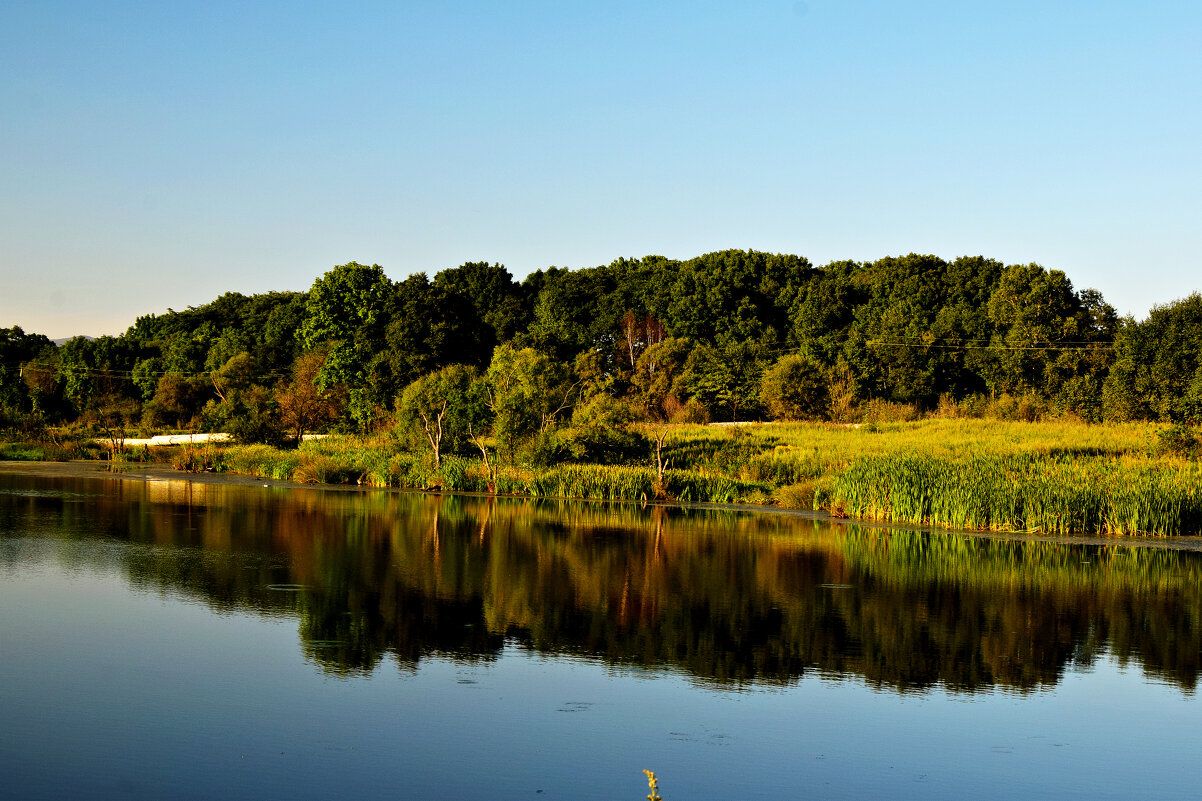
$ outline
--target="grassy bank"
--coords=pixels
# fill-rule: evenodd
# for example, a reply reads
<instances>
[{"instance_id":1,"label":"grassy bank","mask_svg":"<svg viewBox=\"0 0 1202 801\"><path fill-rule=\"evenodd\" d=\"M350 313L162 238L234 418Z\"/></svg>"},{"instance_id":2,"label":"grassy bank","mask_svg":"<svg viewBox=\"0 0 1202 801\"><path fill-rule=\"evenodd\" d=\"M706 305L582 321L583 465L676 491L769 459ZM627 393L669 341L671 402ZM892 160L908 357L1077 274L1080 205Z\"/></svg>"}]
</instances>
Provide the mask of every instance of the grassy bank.
<instances>
[{"instance_id":1,"label":"grassy bank","mask_svg":"<svg viewBox=\"0 0 1202 801\"><path fill-rule=\"evenodd\" d=\"M642 502L663 498L686 502L745 503L827 511L837 516L975 530L1172 536L1202 533L1202 464L1185 453L1165 452L1165 426L1147 424L1089 425L1077 421L1031 422L933 418L924 420L853 427L826 424L778 423L737 426L682 425L671 427L665 445L669 466L660 485L651 464L627 466L568 464L546 467L502 463L496 475L495 490L504 494ZM428 453L403 450L390 438L331 437L286 451L265 446L207 446L157 450L180 469L224 471L301 482L486 492L490 481L479 457L451 455L436 470ZM0 453L29 453L10 445Z\"/></svg>"},{"instance_id":2,"label":"grassy bank","mask_svg":"<svg viewBox=\"0 0 1202 801\"><path fill-rule=\"evenodd\" d=\"M584 498L638 502L663 497L685 502L746 503L828 511L837 516L978 530L1065 533L1178 535L1202 533L1202 464L1160 451L1163 427L1148 424L1088 425L1074 421L1035 423L953 419L930 419L857 428L819 424L770 424L730 427L681 425L672 429L665 444L670 463L661 488L651 466L562 465L546 468L502 464L497 477L497 492L542 497ZM329 439L286 452L260 446L225 448L217 458L220 469L291 480L485 492L487 476L478 459L450 456L436 472L426 454L399 452L385 440Z\"/></svg>"}]
</instances>

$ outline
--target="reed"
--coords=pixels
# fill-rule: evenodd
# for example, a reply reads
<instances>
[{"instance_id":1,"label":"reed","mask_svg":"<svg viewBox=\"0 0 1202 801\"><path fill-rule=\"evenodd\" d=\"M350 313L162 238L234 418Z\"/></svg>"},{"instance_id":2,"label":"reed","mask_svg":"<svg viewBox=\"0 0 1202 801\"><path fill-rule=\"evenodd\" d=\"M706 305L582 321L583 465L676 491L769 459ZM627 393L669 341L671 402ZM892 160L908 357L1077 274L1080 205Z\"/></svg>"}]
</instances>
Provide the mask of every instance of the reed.
<instances>
[{"instance_id":1,"label":"reed","mask_svg":"<svg viewBox=\"0 0 1202 801\"><path fill-rule=\"evenodd\" d=\"M908 453L861 458L837 476L823 504L857 518L962 529L1051 533L1126 534L1169 536L1198 533L1202 528L1202 469L1196 464L1142 464L1110 459L1078 459L1055 455L976 456L960 462Z\"/></svg>"},{"instance_id":2,"label":"reed","mask_svg":"<svg viewBox=\"0 0 1202 801\"><path fill-rule=\"evenodd\" d=\"M16 443L0 442L0 461L41 461L46 459L46 450L42 447L24 443Z\"/></svg>"},{"instance_id":3,"label":"reed","mask_svg":"<svg viewBox=\"0 0 1202 801\"><path fill-rule=\"evenodd\" d=\"M495 492L512 495L638 502L665 499L688 503L749 503L824 510L838 516L976 530L1156 535L1202 534L1202 466L1184 457L1163 454L1158 434L1164 427L1146 424L1090 425L1072 419L1033 423L957 418L930 418L911 422L880 422L860 427L810 423L780 423L733 426L676 425L670 429L665 445L670 467L658 483L654 467L566 464L546 468L520 464L502 464L496 476ZM296 481L477 492L489 491L489 479L477 457L446 455L437 471L427 453L404 450L393 438L328 437L288 451L259 446L233 446L217 452L217 469Z\"/></svg>"}]
</instances>

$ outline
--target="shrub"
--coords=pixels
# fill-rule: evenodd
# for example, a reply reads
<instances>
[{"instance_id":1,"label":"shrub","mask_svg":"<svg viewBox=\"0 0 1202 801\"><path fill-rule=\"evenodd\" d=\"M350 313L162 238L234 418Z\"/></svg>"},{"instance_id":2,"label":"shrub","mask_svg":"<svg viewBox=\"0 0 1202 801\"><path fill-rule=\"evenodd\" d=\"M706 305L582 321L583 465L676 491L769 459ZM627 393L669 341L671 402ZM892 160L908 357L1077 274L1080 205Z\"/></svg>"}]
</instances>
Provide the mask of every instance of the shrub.
<instances>
[{"instance_id":1,"label":"shrub","mask_svg":"<svg viewBox=\"0 0 1202 801\"><path fill-rule=\"evenodd\" d=\"M1158 455L1169 455L1192 459L1197 457L1202 451L1202 442L1193 428L1183 423L1178 423L1157 432L1158 441L1155 450Z\"/></svg>"},{"instance_id":2,"label":"shrub","mask_svg":"<svg viewBox=\"0 0 1202 801\"><path fill-rule=\"evenodd\" d=\"M815 484L810 482L779 486L773 497L779 507L789 509L813 509L815 498Z\"/></svg>"},{"instance_id":3,"label":"shrub","mask_svg":"<svg viewBox=\"0 0 1202 801\"><path fill-rule=\"evenodd\" d=\"M760 389L760 400L772 418L779 420L802 420L821 419L826 415L828 390L826 376L818 364L798 354L790 354L782 357L764 374Z\"/></svg>"}]
</instances>

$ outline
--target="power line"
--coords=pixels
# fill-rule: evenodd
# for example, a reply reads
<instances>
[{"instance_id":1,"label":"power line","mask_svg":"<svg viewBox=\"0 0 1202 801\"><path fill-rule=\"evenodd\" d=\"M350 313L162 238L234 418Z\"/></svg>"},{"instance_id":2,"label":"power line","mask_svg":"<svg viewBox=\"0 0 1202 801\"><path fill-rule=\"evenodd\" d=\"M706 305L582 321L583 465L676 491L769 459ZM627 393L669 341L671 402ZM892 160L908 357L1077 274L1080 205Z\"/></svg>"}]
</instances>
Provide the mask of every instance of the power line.
<instances>
[{"instance_id":1,"label":"power line","mask_svg":"<svg viewBox=\"0 0 1202 801\"><path fill-rule=\"evenodd\" d=\"M864 344L874 347L902 347L907 348L967 350L1004 350L1017 351L1028 350L1074 352L1112 351L1116 349L1112 346L1096 345L1085 347L1077 345L1044 345L1012 346L989 344L980 345L927 343L917 342L891 342L870 340Z\"/></svg>"},{"instance_id":2,"label":"power line","mask_svg":"<svg viewBox=\"0 0 1202 801\"><path fill-rule=\"evenodd\" d=\"M78 365L52 367L35 364L9 362L3 366L17 367L22 373L26 372L46 374L84 374L95 377L134 380L135 372L131 370L119 370ZM161 377L167 375L186 377L211 377L217 370L196 371L148 370L139 372L138 376L151 377ZM254 375L255 379L275 379L287 377L289 374L274 372Z\"/></svg>"}]
</instances>

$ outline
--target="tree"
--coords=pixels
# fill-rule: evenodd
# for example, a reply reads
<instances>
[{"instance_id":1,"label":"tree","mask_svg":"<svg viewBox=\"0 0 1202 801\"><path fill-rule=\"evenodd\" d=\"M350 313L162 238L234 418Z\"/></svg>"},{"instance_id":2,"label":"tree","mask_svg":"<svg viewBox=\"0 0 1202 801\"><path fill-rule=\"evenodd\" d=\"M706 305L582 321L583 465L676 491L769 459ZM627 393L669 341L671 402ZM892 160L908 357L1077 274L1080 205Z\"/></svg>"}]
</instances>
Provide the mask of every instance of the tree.
<instances>
[{"instance_id":1,"label":"tree","mask_svg":"<svg viewBox=\"0 0 1202 801\"><path fill-rule=\"evenodd\" d=\"M790 354L782 357L765 372L760 388L760 400L772 418L780 420L808 420L821 419L826 415L827 397L827 382L825 372L817 363L800 355Z\"/></svg>"},{"instance_id":2,"label":"tree","mask_svg":"<svg viewBox=\"0 0 1202 801\"><path fill-rule=\"evenodd\" d=\"M140 411L138 402L118 393L109 392L96 397L83 418L95 432L101 434L108 443L111 455L125 452L126 429L134 423Z\"/></svg>"},{"instance_id":3,"label":"tree","mask_svg":"<svg viewBox=\"0 0 1202 801\"><path fill-rule=\"evenodd\" d=\"M655 421L664 420L671 416L670 410L683 405L682 399L685 391L681 383L683 369L693 348L693 342L683 338L668 338L646 348L637 359L632 379L636 400L648 419Z\"/></svg>"},{"instance_id":4,"label":"tree","mask_svg":"<svg viewBox=\"0 0 1202 801\"><path fill-rule=\"evenodd\" d=\"M430 282L424 274L418 273L397 284L390 300L389 321L385 331L385 346L390 371L393 379L403 386L430 372L452 363L467 364L482 368L486 367L493 349L492 343L482 350L478 341L481 324L470 301L461 295Z\"/></svg>"},{"instance_id":5,"label":"tree","mask_svg":"<svg viewBox=\"0 0 1202 801\"><path fill-rule=\"evenodd\" d=\"M444 441L457 451L469 436L468 425L474 414L478 418L477 398L471 391L478 374L474 368L462 365L450 365L415 381L406 387L397 404L398 427L412 439L424 439L432 451L436 470L441 468L441 457Z\"/></svg>"},{"instance_id":6,"label":"tree","mask_svg":"<svg viewBox=\"0 0 1202 801\"><path fill-rule=\"evenodd\" d=\"M487 394L487 403L494 415L493 432L511 459L518 444L540 433L546 433L555 425L559 417L573 407L578 391L578 383L573 381L567 366L529 348L519 349L507 344L498 346L485 376L484 388Z\"/></svg>"},{"instance_id":7,"label":"tree","mask_svg":"<svg viewBox=\"0 0 1202 801\"><path fill-rule=\"evenodd\" d=\"M670 424L681 421L687 415L687 408L682 399L687 391L684 387L684 368L693 349L691 341L681 338L668 338L647 347L637 359L632 379L634 401L649 423L653 441L657 474L657 491L660 496L667 494L664 479L669 460L665 453L666 440L671 430Z\"/></svg>"},{"instance_id":8,"label":"tree","mask_svg":"<svg viewBox=\"0 0 1202 801\"><path fill-rule=\"evenodd\" d=\"M684 367L681 382L693 398L712 411L723 410L729 413L729 420L737 422L742 411L744 418L754 413L758 406L760 386L764 368L763 348L752 342L734 342L722 348L702 345L694 349Z\"/></svg>"},{"instance_id":9,"label":"tree","mask_svg":"<svg viewBox=\"0 0 1202 801\"><path fill-rule=\"evenodd\" d=\"M1083 330L1086 322L1081 303L1065 273L1055 270L1048 271L1036 264L1010 266L1002 273L988 304L988 315L995 328L995 371L992 377L991 389L1019 394L1028 392L1053 395L1063 377L1057 368L1069 365L1072 353L1060 350L1061 345L1073 348L1085 343L1090 331Z\"/></svg>"},{"instance_id":10,"label":"tree","mask_svg":"<svg viewBox=\"0 0 1202 801\"><path fill-rule=\"evenodd\" d=\"M220 400L225 401L227 394L248 388L254 381L257 371L257 366L253 357L248 353L244 351L232 356L219 367L210 373L210 377L215 393Z\"/></svg>"},{"instance_id":11,"label":"tree","mask_svg":"<svg viewBox=\"0 0 1202 801\"><path fill-rule=\"evenodd\" d=\"M37 416L46 416L55 411L59 404L58 351L51 346L20 366L20 372L27 389L33 414Z\"/></svg>"},{"instance_id":12,"label":"tree","mask_svg":"<svg viewBox=\"0 0 1202 801\"><path fill-rule=\"evenodd\" d=\"M235 390L226 403L228 408L225 429L236 441L246 444L253 443L264 443L272 445L282 444L284 437L283 423L281 419L279 405L269 388L254 385L242 390Z\"/></svg>"},{"instance_id":13,"label":"tree","mask_svg":"<svg viewBox=\"0 0 1202 801\"><path fill-rule=\"evenodd\" d=\"M148 406L150 417L163 417L177 428L192 428L203 405L204 399L211 389L207 376L192 376L171 372L159 377L154 396Z\"/></svg>"},{"instance_id":14,"label":"tree","mask_svg":"<svg viewBox=\"0 0 1202 801\"><path fill-rule=\"evenodd\" d=\"M1202 384L1202 295L1195 293L1169 304L1155 306L1144 321L1125 320L1114 338L1114 362L1103 388L1105 416L1109 419L1156 419L1183 422L1202 420L1202 412L1197 403Z\"/></svg>"},{"instance_id":15,"label":"tree","mask_svg":"<svg viewBox=\"0 0 1202 801\"><path fill-rule=\"evenodd\" d=\"M750 251L729 250L704 255L681 264L672 286L671 302L665 323L672 332L704 342L724 345L751 341L771 345L777 345L788 327L787 310L798 289L810 280L812 269L808 261L801 257Z\"/></svg>"},{"instance_id":16,"label":"tree","mask_svg":"<svg viewBox=\"0 0 1202 801\"><path fill-rule=\"evenodd\" d=\"M321 387L318 382L328 355L324 350L315 350L301 355L294 364L290 381L279 385L275 392L275 399L279 406L281 423L291 432L298 443L302 441L305 434L334 419L338 410L338 393L336 387Z\"/></svg>"},{"instance_id":17,"label":"tree","mask_svg":"<svg viewBox=\"0 0 1202 801\"><path fill-rule=\"evenodd\" d=\"M54 351L54 346L48 338L39 334L27 334L19 327L15 326L7 329L0 328L0 419L5 418L13 420L28 414L32 409L28 386L22 379L23 374L22 365L45 351Z\"/></svg>"},{"instance_id":18,"label":"tree","mask_svg":"<svg viewBox=\"0 0 1202 801\"><path fill-rule=\"evenodd\" d=\"M529 318L521 288L503 265L484 262L468 262L456 268L444 270L436 274L433 283L438 290L464 300L474 312L478 337L477 347L482 347L484 359L497 344L507 342L527 327Z\"/></svg>"},{"instance_id":19,"label":"tree","mask_svg":"<svg viewBox=\"0 0 1202 801\"><path fill-rule=\"evenodd\" d=\"M596 394L592 398L576 407L572 415L568 451L574 460L582 462L606 464L643 461L648 455L648 444L647 439L629 428L634 419L629 405L604 394Z\"/></svg>"},{"instance_id":20,"label":"tree","mask_svg":"<svg viewBox=\"0 0 1202 801\"><path fill-rule=\"evenodd\" d=\"M394 286L378 265L367 266L352 262L335 267L315 281L308 294L304 318L299 334L300 343L308 351L324 344L328 349L316 383L324 390L340 384L347 389L349 415L360 430L365 432L375 418L376 409L390 399L394 389L387 380L371 380L373 359L384 363L384 333L388 323L387 308Z\"/></svg>"},{"instance_id":21,"label":"tree","mask_svg":"<svg viewBox=\"0 0 1202 801\"><path fill-rule=\"evenodd\" d=\"M533 317L528 330L530 340L541 350L563 361L570 361L581 352L600 347L608 353L614 349L614 335L619 326L620 312L607 308L606 300L612 294L613 288L604 272L596 269L573 271L552 268L547 273L534 304Z\"/></svg>"}]
</instances>

